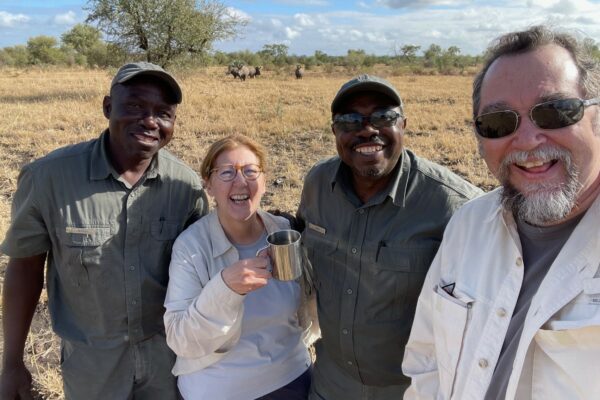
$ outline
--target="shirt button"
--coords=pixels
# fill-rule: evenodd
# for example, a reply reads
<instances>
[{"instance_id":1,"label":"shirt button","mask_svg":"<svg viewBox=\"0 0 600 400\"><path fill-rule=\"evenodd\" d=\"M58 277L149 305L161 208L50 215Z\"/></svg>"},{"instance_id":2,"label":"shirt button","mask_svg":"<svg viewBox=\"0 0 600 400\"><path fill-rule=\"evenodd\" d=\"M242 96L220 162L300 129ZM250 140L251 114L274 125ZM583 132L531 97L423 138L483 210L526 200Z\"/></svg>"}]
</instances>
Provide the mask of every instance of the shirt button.
<instances>
[{"instance_id":1,"label":"shirt button","mask_svg":"<svg viewBox=\"0 0 600 400\"><path fill-rule=\"evenodd\" d=\"M346 292L349 296L350 295L353 293L353 290L351 289L347 289Z\"/></svg>"},{"instance_id":2,"label":"shirt button","mask_svg":"<svg viewBox=\"0 0 600 400\"><path fill-rule=\"evenodd\" d=\"M131 265L130 267L129 265L129 270L132 271L136 270L135 269L135 266Z\"/></svg>"},{"instance_id":3,"label":"shirt button","mask_svg":"<svg viewBox=\"0 0 600 400\"><path fill-rule=\"evenodd\" d=\"M129 336L127 335L125 335L123 339L125 340L123 341L129 341Z\"/></svg>"},{"instance_id":4,"label":"shirt button","mask_svg":"<svg viewBox=\"0 0 600 400\"><path fill-rule=\"evenodd\" d=\"M137 303L137 301L136 300L132 300L131 304L136 305Z\"/></svg>"},{"instance_id":5,"label":"shirt button","mask_svg":"<svg viewBox=\"0 0 600 400\"><path fill-rule=\"evenodd\" d=\"M348 330L346 329L342 329L342 333L345 335L349 334L348 333Z\"/></svg>"},{"instance_id":6,"label":"shirt button","mask_svg":"<svg viewBox=\"0 0 600 400\"><path fill-rule=\"evenodd\" d=\"M517 257L516 262L515 262L517 267L522 267L523 265L523 259L521 257Z\"/></svg>"},{"instance_id":7,"label":"shirt button","mask_svg":"<svg viewBox=\"0 0 600 400\"><path fill-rule=\"evenodd\" d=\"M478 363L479 366L484 369L488 367L488 362L487 360L482 358L482 359L479 360Z\"/></svg>"},{"instance_id":8,"label":"shirt button","mask_svg":"<svg viewBox=\"0 0 600 400\"><path fill-rule=\"evenodd\" d=\"M347 365L352 366L353 364L353 362L351 361L347 361Z\"/></svg>"},{"instance_id":9,"label":"shirt button","mask_svg":"<svg viewBox=\"0 0 600 400\"><path fill-rule=\"evenodd\" d=\"M356 248L352 248L351 251L354 255L355 254L357 253L357 249Z\"/></svg>"},{"instance_id":10,"label":"shirt button","mask_svg":"<svg viewBox=\"0 0 600 400\"><path fill-rule=\"evenodd\" d=\"M496 311L497 316L500 317L505 317L506 315L506 310L503 308L498 308Z\"/></svg>"},{"instance_id":11,"label":"shirt button","mask_svg":"<svg viewBox=\"0 0 600 400\"><path fill-rule=\"evenodd\" d=\"M364 209L360 209L359 212L359 214L364 214Z\"/></svg>"},{"instance_id":12,"label":"shirt button","mask_svg":"<svg viewBox=\"0 0 600 400\"><path fill-rule=\"evenodd\" d=\"M131 192L130 195L130 197L134 198L136 196L135 192Z\"/></svg>"}]
</instances>

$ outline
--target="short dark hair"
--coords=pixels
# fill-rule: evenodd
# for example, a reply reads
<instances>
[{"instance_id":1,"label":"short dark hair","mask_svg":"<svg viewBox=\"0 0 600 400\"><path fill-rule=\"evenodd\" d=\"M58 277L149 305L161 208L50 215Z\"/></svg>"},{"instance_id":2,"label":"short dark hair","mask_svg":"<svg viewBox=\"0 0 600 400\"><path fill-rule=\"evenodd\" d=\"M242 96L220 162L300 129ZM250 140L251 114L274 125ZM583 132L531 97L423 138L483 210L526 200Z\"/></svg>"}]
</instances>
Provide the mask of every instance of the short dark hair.
<instances>
[{"instance_id":1,"label":"short dark hair","mask_svg":"<svg viewBox=\"0 0 600 400\"><path fill-rule=\"evenodd\" d=\"M570 53L577 67L580 77L580 85L587 97L596 97L600 95L600 61L594 57L590 43L578 39L571 34L559 31L543 25L538 25L526 30L508 33L497 38L487 49L483 67L474 79L472 99L473 103L473 116L476 117L480 106L482 85L484 77L492 63L501 56L526 53L537 49L545 45L554 44L564 48Z\"/></svg>"}]
</instances>

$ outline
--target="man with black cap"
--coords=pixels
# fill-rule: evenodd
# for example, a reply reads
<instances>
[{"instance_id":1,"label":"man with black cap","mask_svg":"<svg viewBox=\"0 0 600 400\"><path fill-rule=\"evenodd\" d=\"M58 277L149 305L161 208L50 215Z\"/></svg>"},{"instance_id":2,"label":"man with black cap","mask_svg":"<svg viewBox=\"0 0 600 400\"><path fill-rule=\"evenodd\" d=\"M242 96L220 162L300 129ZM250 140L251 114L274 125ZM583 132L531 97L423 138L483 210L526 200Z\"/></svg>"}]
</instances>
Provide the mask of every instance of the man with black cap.
<instances>
[{"instance_id":1,"label":"man with black cap","mask_svg":"<svg viewBox=\"0 0 600 400\"><path fill-rule=\"evenodd\" d=\"M31 376L23 361L24 344L44 282L44 266L47 260L46 280L50 313L54 330L61 338L61 360L65 397L69 399L177 399L176 383L171 371L175 357L166 345L162 317L172 242L185 227L207 212L207 200L198 177L193 171L163 148L172 138L178 105L182 98L181 90L175 79L160 67L149 63L141 62L122 66L112 81L110 95L104 98L103 111L109 126L98 139L59 149L22 168L13 202L11 224L0 250L10 257L5 276L3 303L4 341L3 369L0 378L0 399L31 398Z\"/></svg>"},{"instance_id":2,"label":"man with black cap","mask_svg":"<svg viewBox=\"0 0 600 400\"><path fill-rule=\"evenodd\" d=\"M403 147L403 134L406 124L402 101L396 89L387 81L376 76L360 75L343 85L332 102L332 130L335 137L338 156L319 163L307 174L297 216L303 231L303 241L314 269L318 302L318 315L323 337L316 343L316 356L310 399L340 400L400 398L410 382L402 373L401 366L405 344L408 338L418 296L426 273L440 243L445 226L453 212L469 199L479 195L481 191L445 168L423 159Z\"/></svg>"}]
</instances>

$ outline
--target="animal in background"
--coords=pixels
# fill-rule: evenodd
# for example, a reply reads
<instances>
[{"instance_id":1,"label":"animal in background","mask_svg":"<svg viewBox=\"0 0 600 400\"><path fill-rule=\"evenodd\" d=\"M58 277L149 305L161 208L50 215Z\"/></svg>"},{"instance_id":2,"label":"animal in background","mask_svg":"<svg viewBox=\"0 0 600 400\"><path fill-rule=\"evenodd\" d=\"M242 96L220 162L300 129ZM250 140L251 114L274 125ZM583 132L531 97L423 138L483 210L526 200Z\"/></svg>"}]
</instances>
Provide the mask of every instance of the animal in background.
<instances>
[{"instance_id":1,"label":"animal in background","mask_svg":"<svg viewBox=\"0 0 600 400\"><path fill-rule=\"evenodd\" d=\"M248 76L249 78L253 78L256 76L262 75L261 74L261 72L262 66L255 66L254 69L250 69Z\"/></svg>"},{"instance_id":2,"label":"animal in background","mask_svg":"<svg viewBox=\"0 0 600 400\"><path fill-rule=\"evenodd\" d=\"M296 79L302 79L304 74L304 69L301 65L297 65L296 67L295 74Z\"/></svg>"}]
</instances>

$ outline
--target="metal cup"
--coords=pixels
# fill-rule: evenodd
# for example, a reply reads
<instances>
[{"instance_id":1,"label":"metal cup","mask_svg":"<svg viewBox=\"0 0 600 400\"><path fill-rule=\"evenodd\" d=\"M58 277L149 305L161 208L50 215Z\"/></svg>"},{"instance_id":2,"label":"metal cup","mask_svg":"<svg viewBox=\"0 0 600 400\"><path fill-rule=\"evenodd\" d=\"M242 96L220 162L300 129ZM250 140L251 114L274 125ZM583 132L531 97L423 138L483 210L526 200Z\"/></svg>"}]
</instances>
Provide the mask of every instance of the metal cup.
<instances>
[{"instance_id":1,"label":"metal cup","mask_svg":"<svg viewBox=\"0 0 600 400\"><path fill-rule=\"evenodd\" d=\"M301 235L298 231L292 230L281 230L270 234L267 238L268 245L258 250L257 254L266 249L270 257L272 266L272 274L273 278L283 281L288 281L298 279L302 274L302 260Z\"/></svg>"}]
</instances>

